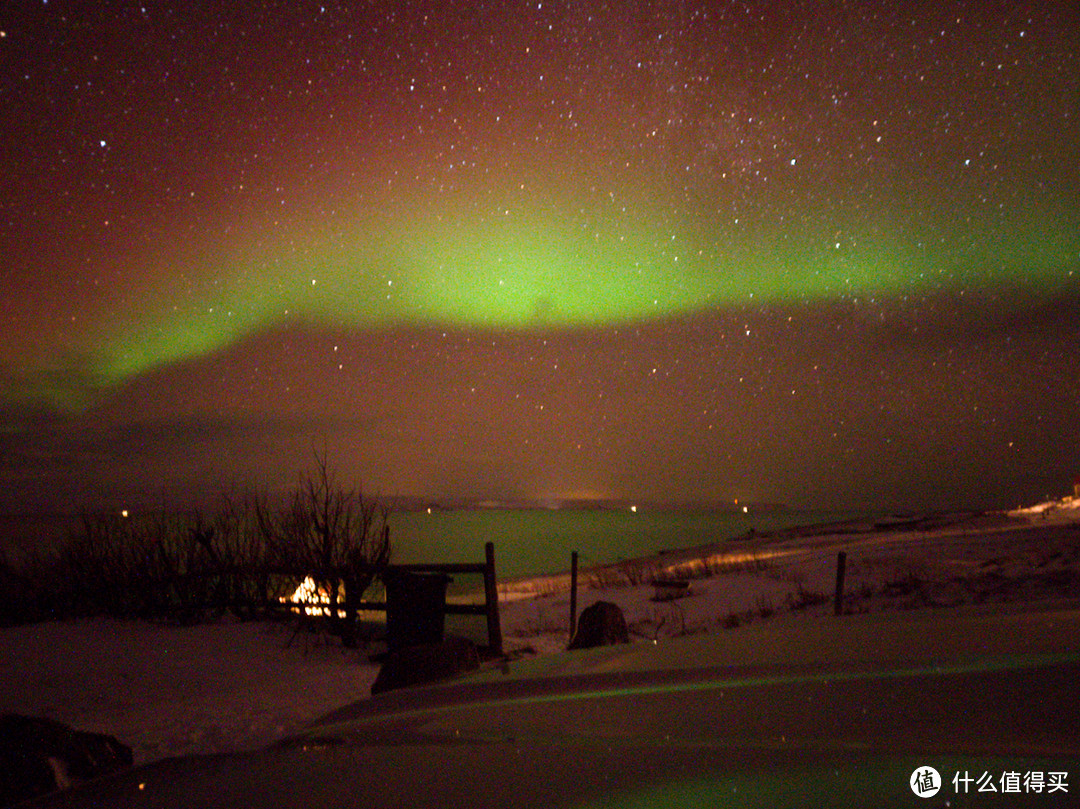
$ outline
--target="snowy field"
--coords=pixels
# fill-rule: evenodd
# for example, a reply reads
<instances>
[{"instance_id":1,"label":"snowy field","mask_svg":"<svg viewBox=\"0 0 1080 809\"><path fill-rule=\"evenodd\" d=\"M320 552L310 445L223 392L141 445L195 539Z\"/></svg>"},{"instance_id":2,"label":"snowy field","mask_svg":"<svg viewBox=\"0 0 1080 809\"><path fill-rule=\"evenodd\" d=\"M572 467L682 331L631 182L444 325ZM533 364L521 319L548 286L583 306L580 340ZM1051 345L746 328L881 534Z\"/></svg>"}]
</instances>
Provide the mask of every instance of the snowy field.
<instances>
[{"instance_id":1,"label":"snowy field","mask_svg":"<svg viewBox=\"0 0 1080 809\"><path fill-rule=\"evenodd\" d=\"M874 525L851 523L792 529L600 568L579 574L579 609L600 598L621 606L633 637L646 641L737 628L763 621L781 621L834 615L834 597L839 552L846 554L843 608L845 614L1003 603L1035 603L1080 598L1080 498L1069 498L1006 514L982 515L941 515ZM505 582L502 612L506 649L546 653L562 649L569 630L569 575ZM668 593L650 583L656 579L689 579L686 597L664 600Z\"/></svg>"},{"instance_id":2,"label":"snowy field","mask_svg":"<svg viewBox=\"0 0 1080 809\"><path fill-rule=\"evenodd\" d=\"M740 542L700 548L580 573L579 610L600 599L615 602L624 610L634 640L660 651L668 638L724 632L800 632L800 622L836 621L832 599L839 551L846 553L845 614L895 614L898 620L921 620L933 609L1007 610L1080 604L1080 500L1069 499L1006 515L935 518L871 526L845 525L748 537ZM50 623L0 630L0 709L56 719L81 729L111 733L132 746L138 763L176 755L256 748L291 734L327 712L367 697L378 667L367 659L371 649L351 651L319 636L295 634L292 626L234 622L185 628L101 619ZM569 626L568 576L510 581L501 585L504 646L513 657L545 656L565 648ZM656 577L690 581L679 598L657 601Z\"/></svg>"}]
</instances>

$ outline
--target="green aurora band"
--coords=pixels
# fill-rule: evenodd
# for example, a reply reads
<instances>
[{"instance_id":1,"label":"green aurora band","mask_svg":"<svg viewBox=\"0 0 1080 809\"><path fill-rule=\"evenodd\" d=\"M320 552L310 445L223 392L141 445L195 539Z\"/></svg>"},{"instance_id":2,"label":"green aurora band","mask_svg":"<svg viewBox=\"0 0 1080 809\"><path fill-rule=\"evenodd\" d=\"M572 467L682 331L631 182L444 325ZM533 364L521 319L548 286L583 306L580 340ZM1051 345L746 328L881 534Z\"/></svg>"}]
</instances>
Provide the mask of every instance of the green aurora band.
<instances>
[{"instance_id":1,"label":"green aurora band","mask_svg":"<svg viewBox=\"0 0 1080 809\"><path fill-rule=\"evenodd\" d=\"M750 305L797 304L932 292L957 287L1023 286L1039 292L1075 287L1080 237L1056 224L1007 230L987 228L974 236L970 222L951 248L925 248L918 239L880 227L763 232L715 235L697 232L654 212L633 216L564 216L517 210L468 219L442 215L419 220L414 216L358 228L364 235L347 237L311 227L312 235L220 251L222 258L161 268L141 296L133 312L101 319L84 343L91 347L74 385L28 385L31 398L63 410L78 411L110 390L154 369L210 355L262 331L294 323L355 329L424 328L531 331L609 327Z\"/></svg>"}]
</instances>

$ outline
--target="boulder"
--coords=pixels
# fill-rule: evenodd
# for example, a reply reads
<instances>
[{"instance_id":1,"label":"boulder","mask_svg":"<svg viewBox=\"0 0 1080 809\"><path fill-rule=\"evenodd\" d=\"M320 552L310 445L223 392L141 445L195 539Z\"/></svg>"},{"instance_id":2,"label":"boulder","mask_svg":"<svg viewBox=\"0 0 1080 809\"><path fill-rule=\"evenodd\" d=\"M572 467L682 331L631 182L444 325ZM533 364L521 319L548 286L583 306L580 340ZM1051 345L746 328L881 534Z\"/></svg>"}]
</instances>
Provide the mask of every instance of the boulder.
<instances>
[{"instance_id":1,"label":"boulder","mask_svg":"<svg viewBox=\"0 0 1080 809\"><path fill-rule=\"evenodd\" d=\"M472 641L462 638L448 637L440 642L414 645L389 652L385 658L371 690L373 695L391 690L431 683L450 678L477 669L479 665L479 654L476 646Z\"/></svg>"},{"instance_id":2,"label":"boulder","mask_svg":"<svg viewBox=\"0 0 1080 809\"><path fill-rule=\"evenodd\" d=\"M600 646L629 643L629 633L623 612L616 604L604 601L598 601L582 611L578 621L577 629L567 648L571 650L592 648Z\"/></svg>"},{"instance_id":3,"label":"boulder","mask_svg":"<svg viewBox=\"0 0 1080 809\"><path fill-rule=\"evenodd\" d=\"M52 720L9 713L0 716L0 806L48 793L93 778L116 772L132 765L133 759L131 748L109 735L79 731Z\"/></svg>"}]
</instances>

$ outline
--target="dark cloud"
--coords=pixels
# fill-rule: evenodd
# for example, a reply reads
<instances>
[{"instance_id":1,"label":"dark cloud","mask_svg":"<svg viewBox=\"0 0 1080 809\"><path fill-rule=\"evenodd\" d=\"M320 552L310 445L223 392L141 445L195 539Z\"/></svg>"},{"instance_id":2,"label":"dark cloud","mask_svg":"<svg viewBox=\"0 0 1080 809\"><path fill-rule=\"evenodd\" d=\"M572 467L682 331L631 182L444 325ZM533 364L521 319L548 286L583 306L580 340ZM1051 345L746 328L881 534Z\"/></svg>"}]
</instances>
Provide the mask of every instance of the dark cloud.
<instances>
[{"instance_id":1,"label":"dark cloud","mask_svg":"<svg viewBox=\"0 0 1080 809\"><path fill-rule=\"evenodd\" d=\"M1057 342L1076 341L1080 336L1080 289L1060 289L1048 294L1037 294L1028 288L1006 286L986 289L951 290L933 294L907 296L902 300L883 300L869 312L864 309L858 317L873 338L882 345L914 351L985 345L1014 340L1025 343L1045 339Z\"/></svg>"}]
</instances>

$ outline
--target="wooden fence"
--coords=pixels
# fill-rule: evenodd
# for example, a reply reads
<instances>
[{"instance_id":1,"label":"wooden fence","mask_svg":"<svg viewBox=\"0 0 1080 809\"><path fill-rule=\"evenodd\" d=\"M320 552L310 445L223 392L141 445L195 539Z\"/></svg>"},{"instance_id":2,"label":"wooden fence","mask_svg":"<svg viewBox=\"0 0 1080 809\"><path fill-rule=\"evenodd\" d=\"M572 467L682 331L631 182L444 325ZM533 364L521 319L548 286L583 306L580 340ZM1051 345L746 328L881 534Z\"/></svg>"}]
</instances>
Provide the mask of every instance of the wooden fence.
<instances>
[{"instance_id":1,"label":"wooden fence","mask_svg":"<svg viewBox=\"0 0 1080 809\"><path fill-rule=\"evenodd\" d=\"M428 563L392 564L380 567L368 566L353 567L349 574L370 574L391 575L395 572L409 573L464 574L478 574L483 576L484 590L484 604L463 604L443 603L443 614L485 616L489 649L494 655L502 656L502 638L495 571L494 544L488 541L485 545L485 561L481 563ZM353 602L348 596L348 587L345 606L346 620L355 618L356 612L365 610L384 611L388 609L387 602L361 601ZM347 580L347 575L340 578Z\"/></svg>"}]
</instances>

